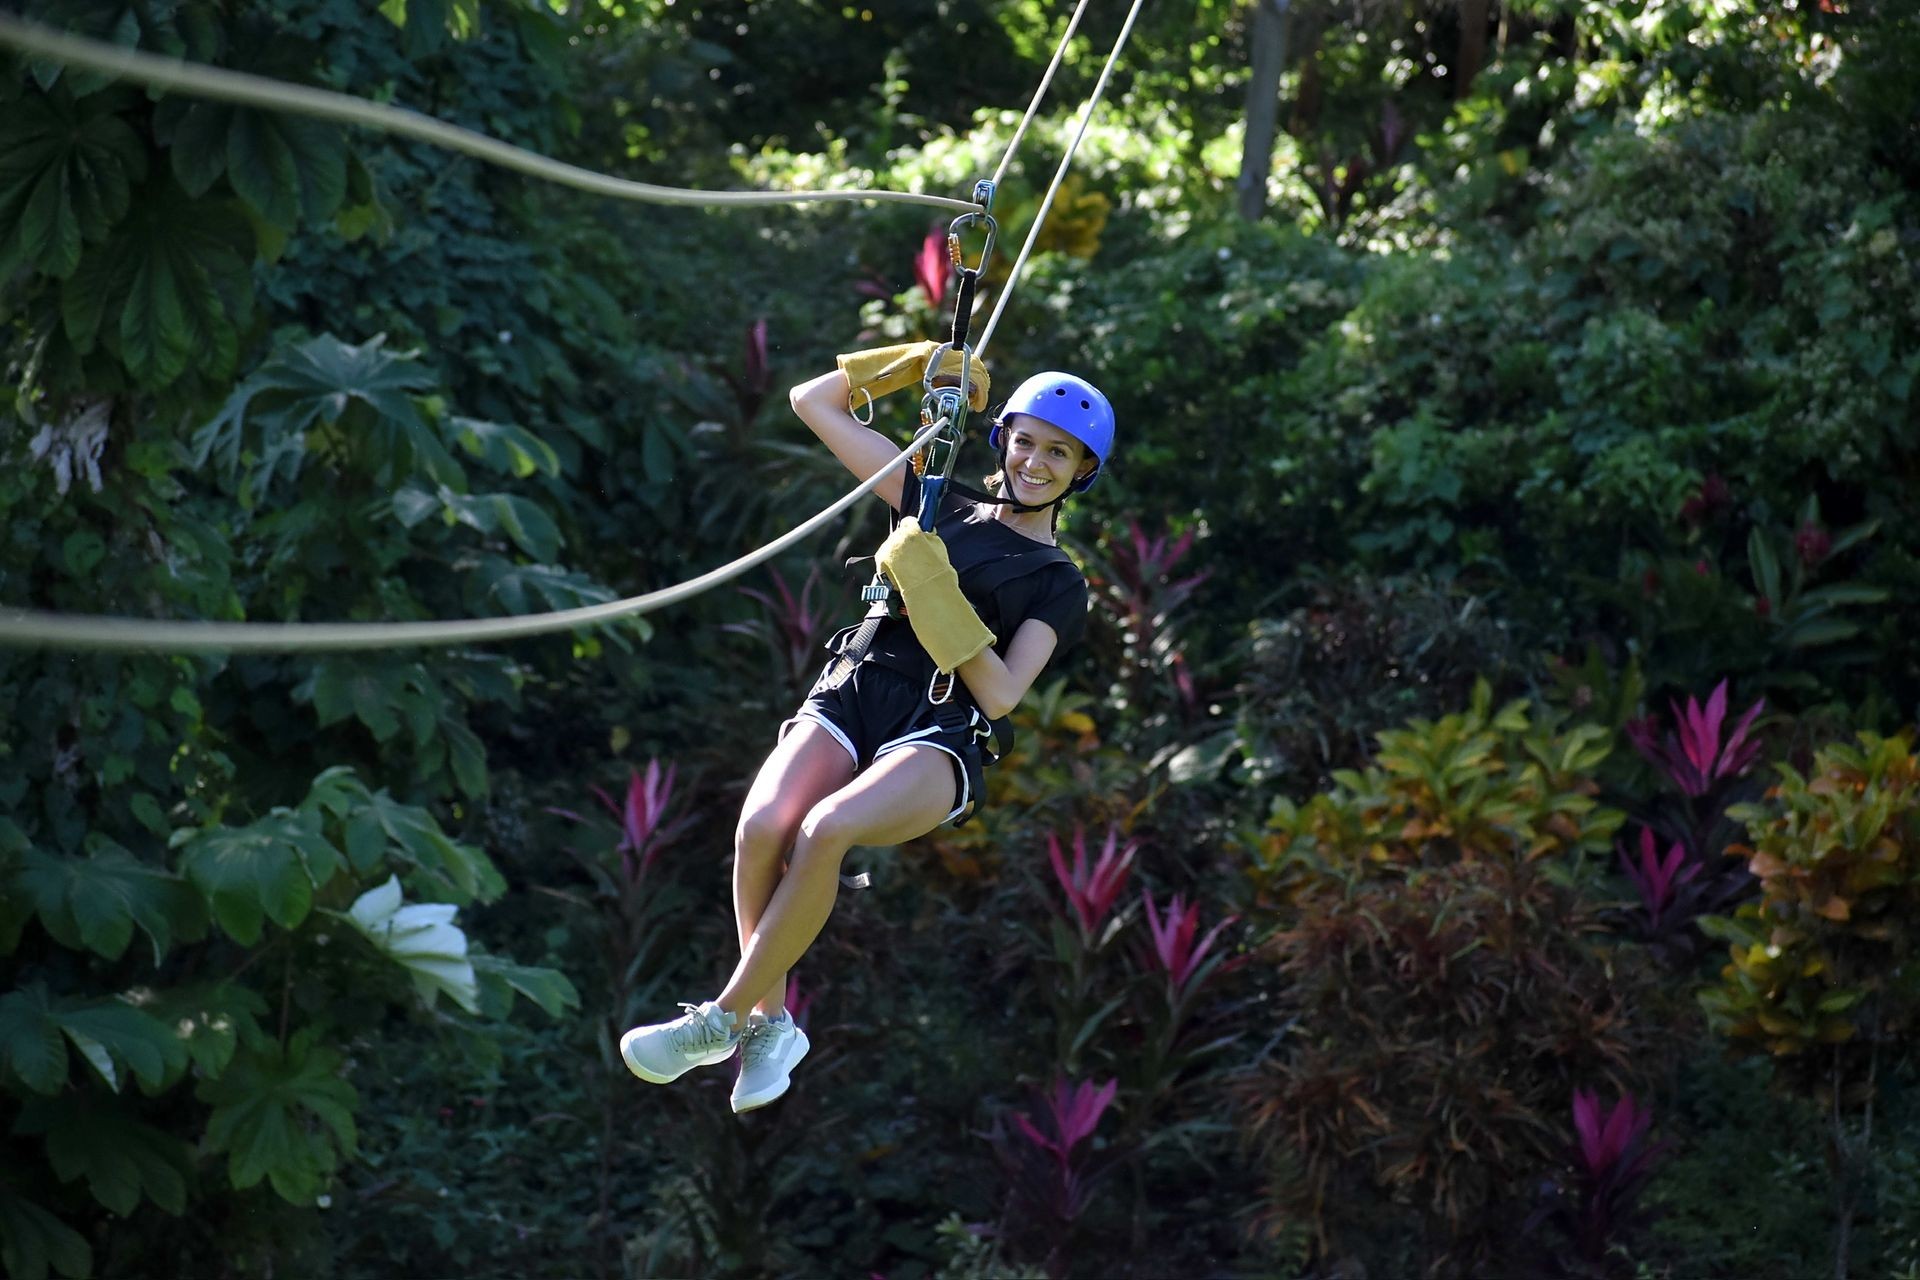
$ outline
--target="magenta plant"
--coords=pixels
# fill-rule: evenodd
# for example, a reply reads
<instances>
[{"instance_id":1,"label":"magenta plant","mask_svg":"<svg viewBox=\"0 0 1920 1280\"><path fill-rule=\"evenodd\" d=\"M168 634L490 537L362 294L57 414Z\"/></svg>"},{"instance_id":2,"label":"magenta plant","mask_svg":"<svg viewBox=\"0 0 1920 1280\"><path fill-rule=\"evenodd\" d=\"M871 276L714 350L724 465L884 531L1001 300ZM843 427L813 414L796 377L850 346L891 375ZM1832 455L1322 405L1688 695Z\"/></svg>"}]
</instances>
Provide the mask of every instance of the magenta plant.
<instances>
[{"instance_id":1,"label":"magenta plant","mask_svg":"<svg viewBox=\"0 0 1920 1280\"><path fill-rule=\"evenodd\" d=\"M1096 1189L1122 1158L1112 1151L1096 1153L1089 1144L1119 1088L1115 1079L1100 1085L1059 1077L1028 1112L1015 1112L1013 1133L999 1121L987 1136L1009 1184L1001 1236L1022 1252L1040 1254L1042 1267L1049 1277L1066 1275L1081 1219Z\"/></svg>"},{"instance_id":2,"label":"magenta plant","mask_svg":"<svg viewBox=\"0 0 1920 1280\"><path fill-rule=\"evenodd\" d=\"M1674 905L1680 889L1695 878L1701 869L1699 862L1687 863L1687 847L1679 840L1674 841L1664 858L1658 854L1654 832L1643 826L1639 841L1639 857L1637 861L1630 855L1625 845L1618 845L1618 855L1627 875L1638 891L1647 914L1649 933L1659 933L1663 915Z\"/></svg>"},{"instance_id":3,"label":"magenta plant","mask_svg":"<svg viewBox=\"0 0 1920 1280\"><path fill-rule=\"evenodd\" d=\"M1195 945L1199 919L1199 903L1186 903L1181 893L1175 893L1166 907L1164 925L1151 891L1142 894L1153 944L1153 957L1167 978L1170 997L1183 1001L1225 957L1215 957L1212 965L1204 963L1219 934L1239 918L1232 914L1220 921Z\"/></svg>"},{"instance_id":4,"label":"magenta plant","mask_svg":"<svg viewBox=\"0 0 1920 1280\"><path fill-rule=\"evenodd\" d=\"M808 1030L810 1015L810 1010L817 993L802 988L797 976L790 974L783 1001L786 1010L796 1025L802 1030Z\"/></svg>"},{"instance_id":5,"label":"magenta plant","mask_svg":"<svg viewBox=\"0 0 1920 1280\"><path fill-rule=\"evenodd\" d=\"M1173 574L1192 550L1195 534L1191 529L1173 538L1164 532L1150 536L1136 519L1129 519L1126 536L1109 536L1102 550L1103 561L1093 564L1097 603L1113 618L1121 634L1130 696L1136 707L1146 707L1164 679L1170 681L1173 699L1184 712L1192 712L1200 701L1174 615L1212 574L1208 571L1177 578Z\"/></svg>"},{"instance_id":6,"label":"magenta plant","mask_svg":"<svg viewBox=\"0 0 1920 1280\"><path fill-rule=\"evenodd\" d=\"M785 691L793 693L803 689L820 660L819 650L842 605L841 593L819 592L825 599L814 599L822 581L820 566L814 565L797 594L777 569L768 569L774 590L772 594L752 587L736 588L738 593L756 602L764 616L746 622L725 624L721 630L753 637L764 643L772 661L775 676Z\"/></svg>"},{"instance_id":7,"label":"magenta plant","mask_svg":"<svg viewBox=\"0 0 1920 1280\"><path fill-rule=\"evenodd\" d=\"M1754 721L1764 707L1765 698L1757 699L1722 741L1721 732L1726 717L1728 681L1720 681L1704 707L1691 695L1684 710L1672 703L1678 731L1660 738L1658 721L1651 717L1630 722L1624 728L1635 750L1661 770L1685 796L1696 798L1706 795L1720 781L1743 775L1754 764L1762 744L1749 736Z\"/></svg>"},{"instance_id":8,"label":"magenta plant","mask_svg":"<svg viewBox=\"0 0 1920 1280\"><path fill-rule=\"evenodd\" d=\"M643 776L637 769L631 772L625 796L619 803L597 785L589 788L597 799L614 817L622 833L616 851L621 857L628 881L638 884L666 846L692 819L684 817L671 822L666 821L666 811L671 803L678 766L671 764L662 772L659 759L651 759Z\"/></svg>"},{"instance_id":9,"label":"magenta plant","mask_svg":"<svg viewBox=\"0 0 1920 1280\"><path fill-rule=\"evenodd\" d=\"M751 322L745 332L739 371L722 369L720 375L734 395L739 424L744 427L756 421L771 389L772 382L770 365L767 321L762 317Z\"/></svg>"},{"instance_id":10,"label":"magenta plant","mask_svg":"<svg viewBox=\"0 0 1920 1280\"><path fill-rule=\"evenodd\" d=\"M1525 1233L1534 1237L1544 1225L1558 1241L1551 1247L1555 1272L1578 1276L1603 1276L1616 1270L1631 1232L1646 1222L1639 1199L1669 1143L1648 1144L1652 1113L1627 1094L1606 1107L1592 1090L1576 1089L1571 1109L1576 1141L1566 1160L1571 1174L1546 1184L1542 1203L1526 1223Z\"/></svg>"},{"instance_id":11,"label":"magenta plant","mask_svg":"<svg viewBox=\"0 0 1920 1280\"><path fill-rule=\"evenodd\" d=\"M1120 846L1117 829L1109 828L1100 856L1089 870L1084 829L1076 824L1073 837L1073 861L1070 869L1066 863L1058 837L1050 832L1048 836L1049 858L1055 875L1078 922L1082 943L1091 947L1102 941L1101 928L1124 887L1138 849L1136 840Z\"/></svg>"},{"instance_id":12,"label":"magenta plant","mask_svg":"<svg viewBox=\"0 0 1920 1280\"><path fill-rule=\"evenodd\" d=\"M951 266L945 230L937 222L931 225L914 260L915 282L925 295L929 306L938 309L944 297Z\"/></svg>"}]
</instances>

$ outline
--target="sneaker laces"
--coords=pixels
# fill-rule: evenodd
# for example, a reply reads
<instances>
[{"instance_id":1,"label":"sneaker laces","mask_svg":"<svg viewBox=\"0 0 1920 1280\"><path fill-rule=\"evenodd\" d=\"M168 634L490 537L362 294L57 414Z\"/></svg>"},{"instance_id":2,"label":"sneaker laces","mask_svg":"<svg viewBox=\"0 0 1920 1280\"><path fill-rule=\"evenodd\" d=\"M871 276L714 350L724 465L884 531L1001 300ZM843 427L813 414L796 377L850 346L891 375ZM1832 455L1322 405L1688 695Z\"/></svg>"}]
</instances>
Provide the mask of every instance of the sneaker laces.
<instances>
[{"instance_id":1,"label":"sneaker laces","mask_svg":"<svg viewBox=\"0 0 1920 1280\"><path fill-rule=\"evenodd\" d=\"M743 1067L753 1067L766 1058L773 1050L778 1039L774 1033L782 1028L771 1019L751 1024L743 1033L740 1040ZM786 1026L791 1027L790 1021Z\"/></svg>"},{"instance_id":2,"label":"sneaker laces","mask_svg":"<svg viewBox=\"0 0 1920 1280\"><path fill-rule=\"evenodd\" d=\"M668 1034L668 1043L674 1050L683 1054L705 1052L731 1042L733 1038L730 1032L715 1025L701 1010L701 1006L681 1001L679 1006L688 1012Z\"/></svg>"}]
</instances>

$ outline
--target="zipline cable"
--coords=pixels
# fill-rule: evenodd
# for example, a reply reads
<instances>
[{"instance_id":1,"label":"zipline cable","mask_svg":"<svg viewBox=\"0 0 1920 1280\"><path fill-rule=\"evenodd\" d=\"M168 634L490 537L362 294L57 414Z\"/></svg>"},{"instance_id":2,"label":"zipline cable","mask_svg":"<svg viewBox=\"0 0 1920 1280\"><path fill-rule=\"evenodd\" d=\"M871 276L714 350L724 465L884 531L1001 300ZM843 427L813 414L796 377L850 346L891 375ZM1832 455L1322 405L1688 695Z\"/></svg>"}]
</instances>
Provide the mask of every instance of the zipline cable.
<instances>
[{"instance_id":1,"label":"zipline cable","mask_svg":"<svg viewBox=\"0 0 1920 1280\"><path fill-rule=\"evenodd\" d=\"M0 608L0 645L114 652L331 652L498 641L558 632L643 614L687 600L746 572L813 534L880 484L948 423L943 417L924 428L901 453L843 497L802 524L756 550L680 584L635 597L548 613L476 620L385 623L242 623L161 621L116 617L66 615L41 611Z\"/></svg>"},{"instance_id":2,"label":"zipline cable","mask_svg":"<svg viewBox=\"0 0 1920 1280\"><path fill-rule=\"evenodd\" d=\"M105 652L335 652L415 646L464 644L530 637L637 616L690 599L770 559L809 536L874 488L949 424L944 416L928 424L894 459L828 508L753 552L672 587L617 601L548 613L489 619L392 623L240 623L160 621L117 617L79 616L0 607L0 646L47 646ZM309 88L128 51L54 33L0 13L0 44L108 74L211 97L359 123L451 147L554 182L600 193L667 203L763 204L836 199L904 200L984 213L977 203L889 192L787 193L705 193L633 183L569 166L413 112ZM1052 181L975 352L983 353L1081 142L1144 0L1135 0L1080 117L1079 127ZM1043 94L1085 5L1081 0L1040 87ZM1041 97L1038 92L1001 163L1003 172Z\"/></svg>"},{"instance_id":3,"label":"zipline cable","mask_svg":"<svg viewBox=\"0 0 1920 1280\"><path fill-rule=\"evenodd\" d=\"M976 354L983 354L993 334L1019 275L1037 240L1055 196L1065 177L1106 87L1111 72L1130 34L1144 0L1134 0L1126 19L1087 102L1077 130L1053 178L1020 252L975 348Z\"/></svg>"},{"instance_id":4,"label":"zipline cable","mask_svg":"<svg viewBox=\"0 0 1920 1280\"><path fill-rule=\"evenodd\" d=\"M110 76L190 95L361 126L448 148L512 170L586 192L625 200L684 206L750 206L834 202L881 202L917 204L955 211L980 210L975 202L917 193L871 190L801 192L692 190L637 182L571 165L418 112L331 91L148 53L69 35L0 12L0 46Z\"/></svg>"},{"instance_id":5,"label":"zipline cable","mask_svg":"<svg viewBox=\"0 0 1920 1280\"><path fill-rule=\"evenodd\" d=\"M1024 135L1049 87L1052 79L1076 30L1088 0L1079 0L1035 93L1003 155L991 179L994 189L998 188Z\"/></svg>"}]
</instances>

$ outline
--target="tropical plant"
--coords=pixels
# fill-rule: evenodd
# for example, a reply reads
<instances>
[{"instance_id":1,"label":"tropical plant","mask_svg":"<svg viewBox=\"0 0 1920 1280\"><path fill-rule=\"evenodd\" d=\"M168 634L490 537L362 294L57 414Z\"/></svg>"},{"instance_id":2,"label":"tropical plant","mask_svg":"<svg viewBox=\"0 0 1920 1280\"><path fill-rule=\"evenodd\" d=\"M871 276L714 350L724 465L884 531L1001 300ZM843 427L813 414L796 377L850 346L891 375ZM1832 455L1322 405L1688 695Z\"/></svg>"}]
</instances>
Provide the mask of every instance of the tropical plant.
<instances>
[{"instance_id":1,"label":"tropical plant","mask_svg":"<svg viewBox=\"0 0 1920 1280\"><path fill-rule=\"evenodd\" d=\"M1907 735L1884 738L1863 731L1854 743L1833 743L1819 750L1806 775L1785 764L1777 766L1779 780L1761 802L1737 806L1732 815L1746 827L1747 842L1728 851L1744 858L1757 883L1757 896L1728 916L1704 917L1700 926L1729 945L1729 964L1698 996L1712 1026L1743 1052L1768 1052L1782 1081L1815 1100L1828 1117L1827 1157L1834 1200L1833 1258L1836 1275L1846 1275L1881 1072L1908 1046L1920 1005L1913 923L1920 913L1920 762Z\"/></svg>"},{"instance_id":2,"label":"tropical plant","mask_svg":"<svg viewBox=\"0 0 1920 1280\"><path fill-rule=\"evenodd\" d=\"M1001 1115L987 1137L1007 1181L1007 1196L998 1234L1016 1256L1036 1257L1042 1270L1055 1280L1069 1274L1084 1215L1102 1183L1126 1157L1125 1152L1088 1145L1115 1096L1118 1082L1110 1080L1103 1085L1061 1077L1028 1110L1014 1111L1011 1132ZM1039 1125L1028 1112L1039 1115Z\"/></svg>"},{"instance_id":3,"label":"tropical plant","mask_svg":"<svg viewBox=\"0 0 1920 1280\"><path fill-rule=\"evenodd\" d=\"M1275 1186L1273 1212L1314 1221L1322 1250L1366 1250L1387 1204L1405 1204L1429 1271L1496 1264L1509 1244L1501 1208L1524 1198L1556 1160L1554 1111L1579 1079L1608 1079L1623 1088L1640 1076L1655 1033L1652 977L1636 954L1598 941L1600 907L1586 888L1624 815L1598 805L1593 771L1610 750L1609 734L1595 725L1534 720L1524 699L1496 708L1483 681L1467 711L1381 734L1377 760L1363 771L1339 771L1333 788L1304 806L1275 800L1270 841L1249 869L1271 939L1262 949L1290 1035L1236 1092L1263 1146L1298 1162L1299 1177Z\"/></svg>"}]
</instances>

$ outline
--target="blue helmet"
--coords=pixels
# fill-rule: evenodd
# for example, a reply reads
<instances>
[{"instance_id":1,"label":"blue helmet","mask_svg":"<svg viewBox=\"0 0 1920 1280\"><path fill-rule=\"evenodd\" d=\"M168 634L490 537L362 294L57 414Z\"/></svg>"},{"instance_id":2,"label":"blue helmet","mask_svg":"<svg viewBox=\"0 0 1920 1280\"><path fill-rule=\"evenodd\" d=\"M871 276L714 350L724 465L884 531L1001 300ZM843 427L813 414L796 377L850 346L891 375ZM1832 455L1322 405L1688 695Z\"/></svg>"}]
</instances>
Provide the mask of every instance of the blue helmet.
<instances>
[{"instance_id":1,"label":"blue helmet","mask_svg":"<svg viewBox=\"0 0 1920 1280\"><path fill-rule=\"evenodd\" d=\"M997 452L1001 450L1001 424L1015 414L1025 413L1047 422L1080 442L1095 458L1095 467L1085 478L1074 482L1070 492L1085 492L1093 485L1112 450L1115 430L1115 415L1107 398L1087 381L1071 374L1050 371L1036 374L1022 382L1002 408L1000 419L992 427L987 442Z\"/></svg>"}]
</instances>

